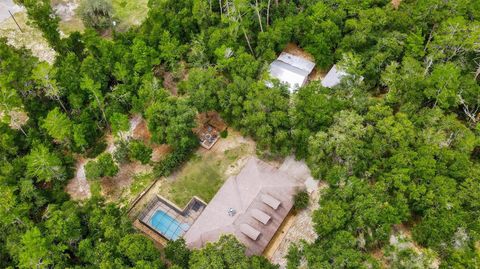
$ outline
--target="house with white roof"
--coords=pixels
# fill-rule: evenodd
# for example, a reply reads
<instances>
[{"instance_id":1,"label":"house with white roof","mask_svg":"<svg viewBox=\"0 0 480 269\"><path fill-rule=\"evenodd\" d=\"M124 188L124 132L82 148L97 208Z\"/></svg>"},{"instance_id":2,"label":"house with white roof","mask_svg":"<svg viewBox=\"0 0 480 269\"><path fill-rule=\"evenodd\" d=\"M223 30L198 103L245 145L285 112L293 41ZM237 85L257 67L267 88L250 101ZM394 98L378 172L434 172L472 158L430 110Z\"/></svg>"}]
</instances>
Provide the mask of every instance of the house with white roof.
<instances>
[{"instance_id":1,"label":"house with white roof","mask_svg":"<svg viewBox=\"0 0 480 269\"><path fill-rule=\"evenodd\" d=\"M282 52L276 60L270 64L269 72L271 77L278 79L282 83L284 83L288 85L290 92L293 92L307 83L309 75L310 75L315 67L315 63L312 62L306 59L286 52ZM273 84L271 82L267 82L267 86L271 86Z\"/></svg>"}]
</instances>

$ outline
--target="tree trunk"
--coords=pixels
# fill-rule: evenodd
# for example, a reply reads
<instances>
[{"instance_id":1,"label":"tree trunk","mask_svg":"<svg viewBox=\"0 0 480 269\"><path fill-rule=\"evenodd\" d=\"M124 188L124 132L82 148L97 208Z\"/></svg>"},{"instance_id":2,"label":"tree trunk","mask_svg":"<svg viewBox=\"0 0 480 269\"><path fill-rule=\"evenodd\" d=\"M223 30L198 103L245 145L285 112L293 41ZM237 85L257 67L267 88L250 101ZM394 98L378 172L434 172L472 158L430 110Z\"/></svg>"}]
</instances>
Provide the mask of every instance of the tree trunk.
<instances>
[{"instance_id":1,"label":"tree trunk","mask_svg":"<svg viewBox=\"0 0 480 269\"><path fill-rule=\"evenodd\" d=\"M55 98L65 112L65 113L69 113L68 112L63 103L58 95L56 95Z\"/></svg>"},{"instance_id":2,"label":"tree trunk","mask_svg":"<svg viewBox=\"0 0 480 269\"><path fill-rule=\"evenodd\" d=\"M250 43L249 38L244 28L242 27L244 26L241 26L243 33L248 45L250 51L254 57L256 57L254 52L252 48Z\"/></svg>"},{"instance_id":3,"label":"tree trunk","mask_svg":"<svg viewBox=\"0 0 480 269\"><path fill-rule=\"evenodd\" d=\"M255 8L257 15L260 27L261 32L263 32L263 27L260 13L259 12L258 0L255 0Z\"/></svg>"},{"instance_id":4,"label":"tree trunk","mask_svg":"<svg viewBox=\"0 0 480 269\"><path fill-rule=\"evenodd\" d=\"M240 26L243 32L244 36L246 40L250 51L254 57L256 57L254 52L251 46L251 44L248 36L247 33L244 28L242 24L243 24L243 20L241 15L239 11L237 10L239 18Z\"/></svg>"},{"instance_id":5,"label":"tree trunk","mask_svg":"<svg viewBox=\"0 0 480 269\"><path fill-rule=\"evenodd\" d=\"M474 79L477 80L480 75L480 64L479 62L477 69L475 73Z\"/></svg>"},{"instance_id":6,"label":"tree trunk","mask_svg":"<svg viewBox=\"0 0 480 269\"><path fill-rule=\"evenodd\" d=\"M267 7L266 23L267 29L269 25L269 13L270 15L269 11L270 11L271 0L268 0Z\"/></svg>"},{"instance_id":7,"label":"tree trunk","mask_svg":"<svg viewBox=\"0 0 480 269\"><path fill-rule=\"evenodd\" d=\"M222 4L222 0L219 0L219 6L221 18L223 17Z\"/></svg>"}]
</instances>

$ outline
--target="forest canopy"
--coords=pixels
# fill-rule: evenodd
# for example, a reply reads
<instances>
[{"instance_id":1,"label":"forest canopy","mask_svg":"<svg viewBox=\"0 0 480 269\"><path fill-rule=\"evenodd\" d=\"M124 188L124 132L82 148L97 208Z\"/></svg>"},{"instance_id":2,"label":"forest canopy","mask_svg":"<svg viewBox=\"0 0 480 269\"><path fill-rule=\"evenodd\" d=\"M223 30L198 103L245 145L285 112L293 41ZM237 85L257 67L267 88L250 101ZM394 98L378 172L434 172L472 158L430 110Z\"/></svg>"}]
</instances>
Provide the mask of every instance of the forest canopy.
<instances>
[{"instance_id":1,"label":"forest canopy","mask_svg":"<svg viewBox=\"0 0 480 269\"><path fill-rule=\"evenodd\" d=\"M163 268L167 265L152 242L134 230L123 209L97 195L83 203L73 202L64 190L67 180L73 177L75 156L99 157L88 168L89 177L95 179L116 174L118 157L104 154L104 134L125 130L127 116L138 112L146 119L154 141L170 145L173 152L153 165L158 176L169 174L188 158L199 143L192 131L196 114L212 110L218 111L228 124L256 141L259 154L266 157L283 157L292 154L306 161L314 176L329 185L312 217L318 237L311 243L299 243L293 246L288 256L289 269L305 263L311 268L383 268L436 268L480 268L480 82L480 0L420 0L401 1L397 9L389 0L310 0L288 1L252 0L148 0L149 14L142 24L122 33L113 30L110 40L100 35L109 26L110 15L85 30L61 38L58 18L47 0L16 0L26 8L29 19L58 53L53 64L42 62L24 48L15 48L0 38L0 231L0 268ZM319 70L327 70L335 63L350 73L335 89L325 88L316 80L291 94L285 85L266 86L264 80L270 64L289 42L296 44L314 57ZM260 257L244 257L242 246L231 237L224 237L218 243L190 252L181 241L168 244L165 253L173 268L277 268ZM392 234L401 227L411 231L411 239L422 252L391 245ZM138 141L126 147L126 158L147 162L152 152ZM166 73L172 74L179 87L175 94L162 86ZM383 261L373 253L382 249Z\"/></svg>"}]
</instances>

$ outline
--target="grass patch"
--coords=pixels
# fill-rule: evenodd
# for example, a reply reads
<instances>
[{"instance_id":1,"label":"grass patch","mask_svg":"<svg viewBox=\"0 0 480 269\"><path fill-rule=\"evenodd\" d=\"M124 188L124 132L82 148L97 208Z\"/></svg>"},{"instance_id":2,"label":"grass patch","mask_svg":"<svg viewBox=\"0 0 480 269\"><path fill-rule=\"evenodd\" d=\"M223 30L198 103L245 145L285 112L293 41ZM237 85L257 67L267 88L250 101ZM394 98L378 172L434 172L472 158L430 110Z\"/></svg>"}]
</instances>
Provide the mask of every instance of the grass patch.
<instances>
[{"instance_id":1,"label":"grass patch","mask_svg":"<svg viewBox=\"0 0 480 269\"><path fill-rule=\"evenodd\" d=\"M82 21L79 17L75 16L75 17L68 21L61 21L59 25L59 29L66 35L70 35L69 34L74 32L78 32L82 33L85 29L84 25Z\"/></svg>"},{"instance_id":2,"label":"grass patch","mask_svg":"<svg viewBox=\"0 0 480 269\"><path fill-rule=\"evenodd\" d=\"M117 30L122 31L127 30L130 26L135 25L139 25L147 17L148 11L148 0L134 0L136 1L128 0L112 0L112 3L116 18L120 19L120 23L117 27Z\"/></svg>"},{"instance_id":3,"label":"grass patch","mask_svg":"<svg viewBox=\"0 0 480 269\"><path fill-rule=\"evenodd\" d=\"M132 184L130 187L131 197L135 197L150 185L154 179L154 177L152 173L142 173L134 175Z\"/></svg>"},{"instance_id":4,"label":"grass patch","mask_svg":"<svg viewBox=\"0 0 480 269\"><path fill-rule=\"evenodd\" d=\"M197 196L208 202L212 199L218 190L223 184L226 179L225 173L228 167L236 162L240 158L250 153L246 145L241 145L237 147L229 150L227 150L223 153L219 153L215 154L208 152L202 156L198 155L194 155L187 164L184 165L179 173L176 177L173 182L166 182L165 187L161 189L161 194L181 207L185 206L193 196Z\"/></svg>"}]
</instances>

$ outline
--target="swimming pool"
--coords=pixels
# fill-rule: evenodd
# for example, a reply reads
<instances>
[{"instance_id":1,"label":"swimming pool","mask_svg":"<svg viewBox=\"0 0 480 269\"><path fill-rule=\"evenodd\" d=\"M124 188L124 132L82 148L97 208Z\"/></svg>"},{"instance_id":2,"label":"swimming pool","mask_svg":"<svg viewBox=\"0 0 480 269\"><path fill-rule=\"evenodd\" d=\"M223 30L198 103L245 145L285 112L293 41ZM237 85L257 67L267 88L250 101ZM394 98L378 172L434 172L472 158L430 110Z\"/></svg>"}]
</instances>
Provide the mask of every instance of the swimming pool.
<instances>
[{"instance_id":1,"label":"swimming pool","mask_svg":"<svg viewBox=\"0 0 480 269\"><path fill-rule=\"evenodd\" d=\"M165 212L158 209L153 215L150 221L150 225L168 239L171 240L175 240L182 236L189 228L189 225L185 223L181 223Z\"/></svg>"}]
</instances>

